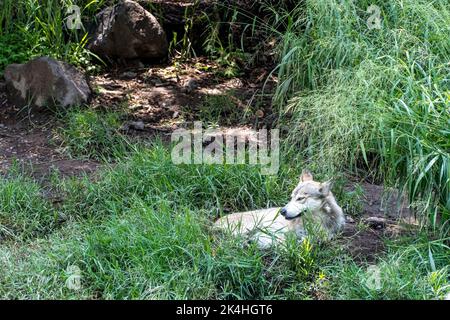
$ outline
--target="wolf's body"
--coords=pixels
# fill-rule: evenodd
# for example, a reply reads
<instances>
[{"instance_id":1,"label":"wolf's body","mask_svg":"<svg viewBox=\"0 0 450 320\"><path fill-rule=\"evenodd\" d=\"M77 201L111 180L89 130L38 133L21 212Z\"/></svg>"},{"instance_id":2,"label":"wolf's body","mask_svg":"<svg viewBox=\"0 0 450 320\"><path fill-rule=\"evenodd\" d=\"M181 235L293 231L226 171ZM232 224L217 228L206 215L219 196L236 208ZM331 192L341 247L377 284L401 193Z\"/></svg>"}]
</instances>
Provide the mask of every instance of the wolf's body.
<instances>
[{"instance_id":1,"label":"wolf's body","mask_svg":"<svg viewBox=\"0 0 450 320\"><path fill-rule=\"evenodd\" d=\"M320 183L312 180L312 176L309 172L304 171L297 186L292 193L291 200L285 207L273 208L244 212L234 213L221 218L215 222L215 228L231 231L235 235L246 235L257 242L259 247L263 248L267 248L275 243L284 241L287 233L293 232L298 238L302 238L306 236L307 232L304 225L309 222L317 228L313 229L325 234L326 238L330 239L336 235L343 227L345 223L345 218L343 213L330 190L330 183Z\"/></svg>"}]
</instances>

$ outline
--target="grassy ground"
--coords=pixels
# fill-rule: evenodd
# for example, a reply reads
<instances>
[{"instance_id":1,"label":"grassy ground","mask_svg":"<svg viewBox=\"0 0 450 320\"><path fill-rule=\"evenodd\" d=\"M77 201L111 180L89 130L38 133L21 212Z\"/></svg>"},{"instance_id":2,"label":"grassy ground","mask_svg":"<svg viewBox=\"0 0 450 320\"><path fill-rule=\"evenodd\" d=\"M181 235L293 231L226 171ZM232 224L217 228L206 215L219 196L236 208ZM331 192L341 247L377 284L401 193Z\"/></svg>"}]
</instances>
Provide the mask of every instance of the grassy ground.
<instances>
[{"instance_id":1,"label":"grassy ground","mask_svg":"<svg viewBox=\"0 0 450 320\"><path fill-rule=\"evenodd\" d=\"M211 221L225 209L235 211L282 204L286 201L299 169L284 165L278 177L261 176L258 169L250 166L176 166L172 164L169 150L158 142L151 147L139 150L124 157L112 168L104 170L95 181L53 178L50 189L64 196L64 203L56 208L43 197L44 190L35 183L15 173L0 181L2 214L0 262L3 272L0 276L0 295L4 298L102 298L106 299L189 298L271 298L294 299L333 298L441 298L448 291L449 259L445 239L433 240L424 235L413 242L408 241L392 243L387 254L376 263L381 275L379 288L371 286L372 273L366 264L356 264L339 244L319 245L312 240L301 243L292 240L287 246L267 251L259 251L254 244L242 245L243 239L233 239L211 232ZM79 268L81 275L81 290L69 290L65 283L72 275L70 271L73 266Z\"/></svg>"},{"instance_id":2,"label":"grassy ground","mask_svg":"<svg viewBox=\"0 0 450 320\"><path fill-rule=\"evenodd\" d=\"M283 25L287 32L280 34L269 27L268 33L280 40L279 88L274 97L283 123L289 126L291 133L282 148L280 172L275 176L263 176L256 166L173 165L169 146L158 141L150 143L132 142L119 133L122 114L79 108L59 116L55 130L55 142L62 144L67 155L76 158L98 159L104 167L92 177L64 178L55 172L44 185L32 179L16 165L0 181L0 297L11 299L79 298L98 299L206 299L210 298L229 299L441 299L450 292L450 263L448 225L450 167L448 150L449 98L449 12L444 1L396 1L380 4L383 18L381 30L367 30L365 11L371 1L340 2L331 0L303 1L295 11L274 13L272 25ZM305 166L310 167L321 181L349 171L402 187L418 209L423 226L411 235L386 242L386 251L373 262L355 261L341 242L319 243L313 238L300 242L291 239L285 246L262 251L243 239L234 239L212 231L212 220L225 213L285 204L301 170ZM83 31L71 34L68 40L61 26L61 6L49 0L46 6L33 6L36 1L7 1L0 13L0 71L7 63L24 61L35 55L49 54L87 68L91 67L91 55L83 49ZM360 211L358 197L345 191L339 182L333 190L346 213L357 216ZM215 122L221 117L221 106L212 98L203 112L205 120ZM81 1L85 13L93 14L105 1ZM81 286L72 290L66 283L79 275ZM18 12L16 21L9 20L11 10ZM48 197L49 193L63 200L56 203ZM30 38L20 42L14 38L24 34Z\"/></svg>"},{"instance_id":3,"label":"grassy ground","mask_svg":"<svg viewBox=\"0 0 450 320\"><path fill-rule=\"evenodd\" d=\"M174 166L171 161L169 150L157 142L152 147L137 151L121 159L114 168L104 170L95 181L53 179L51 189L64 196L64 203L56 209L42 197L43 190L35 183L19 175L13 175L0 181L2 212L0 262L3 272L0 276L0 297L5 298L104 298L108 299L167 298L271 298L294 299L333 298L380 298L384 299L409 298L441 298L448 291L449 257L445 239L433 240L424 235L411 243L411 239L390 244L388 255L381 258L376 265L380 271L380 287L371 286L372 273L366 264L356 264L339 245L290 241L286 247L261 252L252 244L243 247L241 239L232 239L211 232L211 221L226 208L232 211L284 204L288 196L298 169L284 166L278 177L264 177L253 167ZM66 285L72 265L81 271L81 290L69 290Z\"/></svg>"}]
</instances>

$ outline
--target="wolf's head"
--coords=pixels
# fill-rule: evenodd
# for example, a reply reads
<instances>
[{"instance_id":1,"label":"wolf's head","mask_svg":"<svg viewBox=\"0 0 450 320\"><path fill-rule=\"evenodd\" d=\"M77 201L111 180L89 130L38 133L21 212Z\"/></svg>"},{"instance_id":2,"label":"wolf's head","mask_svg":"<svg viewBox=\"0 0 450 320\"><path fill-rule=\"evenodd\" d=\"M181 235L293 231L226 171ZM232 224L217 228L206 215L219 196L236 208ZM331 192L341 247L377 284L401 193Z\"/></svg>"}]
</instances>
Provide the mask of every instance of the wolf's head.
<instances>
[{"instance_id":1,"label":"wolf's head","mask_svg":"<svg viewBox=\"0 0 450 320\"><path fill-rule=\"evenodd\" d=\"M316 212L321 209L326 205L326 197L330 195L331 182L326 182L322 183L314 181L311 173L307 170L303 170L299 183L292 193L290 202L282 208L280 213L288 220L292 220L299 217L304 213L308 211L312 212Z\"/></svg>"}]
</instances>

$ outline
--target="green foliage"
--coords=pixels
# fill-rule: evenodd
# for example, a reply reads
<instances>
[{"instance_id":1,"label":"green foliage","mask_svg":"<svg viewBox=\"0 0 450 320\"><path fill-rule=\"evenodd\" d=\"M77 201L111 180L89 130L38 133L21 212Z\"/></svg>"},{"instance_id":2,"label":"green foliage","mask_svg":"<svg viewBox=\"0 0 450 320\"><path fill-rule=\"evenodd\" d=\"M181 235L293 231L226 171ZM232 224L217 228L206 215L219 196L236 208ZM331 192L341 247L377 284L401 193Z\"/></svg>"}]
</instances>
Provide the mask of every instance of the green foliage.
<instances>
[{"instance_id":1,"label":"green foliage","mask_svg":"<svg viewBox=\"0 0 450 320\"><path fill-rule=\"evenodd\" d=\"M211 217L215 217L223 210L239 210L276 205L280 205L287 200L287 190L292 189L292 181L288 179L284 180L274 176L263 176L257 166L245 165L226 165L222 166L206 165L174 165L169 151L158 142L149 149L141 148L131 155L119 158L114 170L105 172L102 179L92 188L87 189L90 193L82 195L86 200L84 206L94 206L93 212L100 213L108 207L104 203L113 203L120 196L122 206L129 206L132 196L137 196L151 203L160 198L173 201L174 205L185 205L193 209L211 209ZM292 169L285 168L284 174L288 175Z\"/></svg>"},{"instance_id":2,"label":"green foliage","mask_svg":"<svg viewBox=\"0 0 450 320\"><path fill-rule=\"evenodd\" d=\"M42 198L42 189L33 181L22 176L11 177L7 179L0 176L0 241L6 239L12 239L21 240L45 234L51 230L58 221L58 214L49 202Z\"/></svg>"},{"instance_id":3,"label":"green foliage","mask_svg":"<svg viewBox=\"0 0 450 320\"><path fill-rule=\"evenodd\" d=\"M448 87L450 44L448 37L450 30L450 14L447 1L392 1L378 4L381 10L381 29L369 29L367 25L369 1L344 2L332 0L304 1L292 11L279 12L273 15L273 25L284 25L286 31L280 37L280 63L277 70L280 80L275 96L275 100L284 118L290 125L288 145L303 149L303 156L327 170L350 169L357 172L361 169L369 170L371 175L385 177L390 184L397 184L407 193L421 217L427 217L429 222L435 224L439 216L448 219L450 189L448 130L450 121Z\"/></svg>"},{"instance_id":4,"label":"green foliage","mask_svg":"<svg viewBox=\"0 0 450 320\"><path fill-rule=\"evenodd\" d=\"M391 254L375 264L383 271L382 289L369 289L365 284L372 278L365 265L356 265L345 253L339 242L318 243L314 238L301 242L293 237L288 239L286 246L263 251L239 237L235 238L212 230L211 221L225 210L234 211L280 205L288 199L299 170L283 166L279 176L262 176L257 168L250 166L177 166L172 163L169 150L157 142L152 147L120 159L114 166L99 173L93 182L86 179L59 180L52 178L52 190L64 196L64 201L57 211L69 221L55 229L50 208L36 185L24 180L0 181L2 211L8 212L9 225L38 226L46 228L46 236L27 242L21 241L42 235L34 232L27 237L17 237L0 245L0 266L4 272L0 274L0 296L6 298L162 299L309 299L318 297L387 299L402 298L442 298L448 291L448 248L445 239L435 241L420 237L413 244L393 243ZM66 285L72 265L80 269L81 290L70 290Z\"/></svg>"},{"instance_id":5,"label":"green foliage","mask_svg":"<svg viewBox=\"0 0 450 320\"><path fill-rule=\"evenodd\" d=\"M239 24L239 19L243 18L240 14L238 8L228 6L223 8L219 6L224 12L224 21L216 21L212 19L206 14L204 14L205 18L207 21L207 27L205 31L206 38L203 44L203 48L208 55L218 63L221 69L218 73L219 76L227 78L232 78L241 75L241 67L246 59L248 60L249 55L245 53L242 47L238 48L235 44L240 42L237 41L235 33L232 27L234 25ZM225 28L227 32L220 30ZM219 16L217 13L216 20Z\"/></svg>"},{"instance_id":6,"label":"green foliage","mask_svg":"<svg viewBox=\"0 0 450 320\"><path fill-rule=\"evenodd\" d=\"M173 32L171 41L169 45L169 50L174 56L178 55L182 60L194 57L196 57L196 54L193 41L198 36L194 34L194 26L202 21L202 17L199 16L199 12L198 7L201 1L195 0L190 6L186 6L184 12L184 28L182 36L179 40L178 36L179 36L177 32ZM164 21L164 13L160 13L158 14L160 21Z\"/></svg>"},{"instance_id":7,"label":"green foliage","mask_svg":"<svg viewBox=\"0 0 450 320\"><path fill-rule=\"evenodd\" d=\"M21 37L19 33L14 33L10 34L0 34L0 74L2 74L5 67L10 64L15 63L21 63L25 61L31 54L27 51L29 50Z\"/></svg>"},{"instance_id":8,"label":"green foliage","mask_svg":"<svg viewBox=\"0 0 450 320\"><path fill-rule=\"evenodd\" d=\"M88 109L72 109L62 116L61 120L66 124L57 130L57 138L64 146L69 155L76 157L84 157L96 159L110 159L121 156L127 153L131 148L125 136L121 134L119 130L122 123L120 114L113 112L100 112Z\"/></svg>"},{"instance_id":9,"label":"green foliage","mask_svg":"<svg viewBox=\"0 0 450 320\"><path fill-rule=\"evenodd\" d=\"M73 13L68 9L73 5L78 5L81 10L81 16L84 21L92 18L94 13L107 2L103 0L90 1L86 0L81 1L63 0L65 1L51 0L42 1L32 0L4 0L0 9L0 70L10 63L23 62L38 56L49 56L64 60L77 66L85 68L89 71L96 70L91 64L97 57L85 49L87 42L87 33L83 26L80 30L70 30L67 26L68 20Z\"/></svg>"},{"instance_id":10,"label":"green foliage","mask_svg":"<svg viewBox=\"0 0 450 320\"><path fill-rule=\"evenodd\" d=\"M421 235L413 243L409 237L406 243L398 245L391 244L389 254L374 265L362 267L352 262L329 268L328 273L333 274L329 293L338 299L374 299L378 300L431 299L443 299L450 291L449 279L450 275L450 262L448 253L450 249L446 244L449 239L434 240Z\"/></svg>"},{"instance_id":11,"label":"green foliage","mask_svg":"<svg viewBox=\"0 0 450 320\"><path fill-rule=\"evenodd\" d=\"M369 169L374 176L378 170L392 183L400 183L419 212L432 212L427 216L434 222L449 215L449 102L449 13L445 0L379 3L383 13L382 29L368 31L366 10L371 1L302 0L293 11L272 10L272 31L280 37L279 85L274 99L289 129L279 175L262 176L258 167L247 165L174 165L168 148L161 143L132 145L120 134L121 114L84 109L73 109L62 115L57 139L71 156L115 161L90 178L60 179L56 174L43 186L14 172L0 179L0 297L11 299L37 298L134 299L309 299L322 297L340 299L443 299L449 292L449 241L447 233L422 235L388 244L388 251L372 263L381 277L373 287L373 273L366 263L352 261L339 239L328 243L312 237L304 241L289 237L286 245L263 251L242 238L219 233L211 228L212 221L225 213L285 205L304 163L317 174L317 181L332 177L337 170ZM87 67L92 56L85 50L85 31L71 32L64 28L65 11L71 1L5 0L0 11L0 68L12 62L22 62L36 55L50 55ZM214 124L225 118L232 123L242 115L229 95L207 96L199 110L201 119ZM223 40L212 31L205 48L233 77L243 53L233 45L236 39ZM361 212L362 188L349 192L344 189L345 181L337 179L333 190L346 213L356 216ZM77 1L86 17L91 17L106 1ZM74 265L81 271L81 290L70 290L66 284ZM47 199L50 192L64 200L57 205ZM193 53L188 37L181 43L187 51ZM192 21L188 21L187 31L192 30ZM287 32L276 33L282 26ZM298 157L299 148L306 151Z\"/></svg>"},{"instance_id":12,"label":"green foliage","mask_svg":"<svg viewBox=\"0 0 450 320\"><path fill-rule=\"evenodd\" d=\"M202 102L199 107L199 118L203 121L212 124L219 125L217 124L227 125L231 125L242 122L243 118L243 110L238 106L232 95L232 91L226 94L208 95L204 97Z\"/></svg>"},{"instance_id":13,"label":"green foliage","mask_svg":"<svg viewBox=\"0 0 450 320\"><path fill-rule=\"evenodd\" d=\"M313 268L314 262L309 258L311 247L307 248L304 254L295 251L296 242L291 243L289 259L279 259L280 252L274 251L262 252L254 245L242 246L243 239L234 239L211 231L211 220L224 210L236 210L281 204L288 195L286 184L292 183L284 178L262 176L258 168L246 165L238 166L177 166L172 163L169 150L158 143L149 149L143 149L128 158L119 159L114 168L106 170L94 181L85 180L61 181L55 180L55 190L64 195L65 201L59 209L64 216L71 217L72 224L78 221L82 223L74 234L61 238L64 229L51 236L49 245L28 253L33 256L28 262L22 261L20 268L8 265L9 270L25 268L24 272L0 274L0 292L3 297L36 297L23 281L26 276L34 284L43 277L35 277L37 271L48 279L39 295L65 297L76 295L65 287L67 265L75 265L82 269L84 290L77 294L105 298L258 298L282 296L287 286L296 285ZM282 276L280 270L294 269ZM0 261L4 264L11 263L11 258ZM50 247L53 253L45 252ZM284 175L291 169L285 168ZM304 264L303 257L309 261Z\"/></svg>"},{"instance_id":14,"label":"green foliage","mask_svg":"<svg viewBox=\"0 0 450 320\"><path fill-rule=\"evenodd\" d=\"M339 201L341 207L346 215L355 217L359 216L363 213L364 197L364 190L359 184L355 184L352 188L354 190L350 190L347 188L345 188L345 184L349 182L345 179L339 179L333 183L333 192L335 196Z\"/></svg>"}]
</instances>

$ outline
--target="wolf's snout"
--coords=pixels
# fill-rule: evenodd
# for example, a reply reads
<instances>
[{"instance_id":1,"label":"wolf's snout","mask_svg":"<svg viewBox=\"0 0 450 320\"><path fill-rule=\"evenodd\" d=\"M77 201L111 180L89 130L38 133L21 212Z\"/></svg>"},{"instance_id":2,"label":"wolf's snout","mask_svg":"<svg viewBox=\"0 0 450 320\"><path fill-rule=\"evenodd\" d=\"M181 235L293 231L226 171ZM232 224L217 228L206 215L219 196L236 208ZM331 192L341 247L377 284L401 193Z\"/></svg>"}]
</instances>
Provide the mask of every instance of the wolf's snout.
<instances>
[{"instance_id":1,"label":"wolf's snout","mask_svg":"<svg viewBox=\"0 0 450 320\"><path fill-rule=\"evenodd\" d=\"M301 205L300 205L295 202L291 201L280 210L281 215L286 219L288 220L292 220L301 216L301 215L305 210L305 208Z\"/></svg>"}]
</instances>

